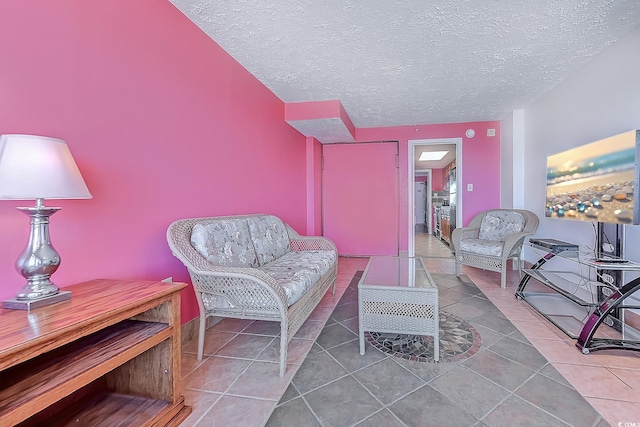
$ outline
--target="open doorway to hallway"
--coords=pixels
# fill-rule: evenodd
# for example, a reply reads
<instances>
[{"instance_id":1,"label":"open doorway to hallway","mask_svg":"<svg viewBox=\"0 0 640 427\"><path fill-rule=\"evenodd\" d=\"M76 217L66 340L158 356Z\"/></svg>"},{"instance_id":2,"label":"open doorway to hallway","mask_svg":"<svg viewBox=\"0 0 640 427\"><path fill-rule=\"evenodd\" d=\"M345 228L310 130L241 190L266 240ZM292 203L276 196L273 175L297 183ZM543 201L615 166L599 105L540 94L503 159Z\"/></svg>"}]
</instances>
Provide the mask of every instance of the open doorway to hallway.
<instances>
[{"instance_id":1,"label":"open doorway to hallway","mask_svg":"<svg viewBox=\"0 0 640 427\"><path fill-rule=\"evenodd\" d=\"M461 223L462 204L460 195L457 191L457 182L461 181L461 170L457 165L462 164L461 155L462 138L447 138L445 139L419 140L408 140L409 167L408 188L409 202L408 208L409 216L408 221L409 225L408 252L409 256L426 256L418 253L418 246L422 252L428 247L440 247L446 251L436 250L441 255L450 256L451 252L449 248L451 233L457 223ZM425 237L433 237L431 245L425 243ZM421 209L424 205L424 215Z\"/></svg>"},{"instance_id":2,"label":"open doorway to hallway","mask_svg":"<svg viewBox=\"0 0 640 427\"><path fill-rule=\"evenodd\" d=\"M414 257L437 258L453 258L453 254L449 246L446 245L441 239L434 235L427 232L425 227L421 224L417 224L415 227L415 231L414 235L415 239L415 250Z\"/></svg>"}]
</instances>

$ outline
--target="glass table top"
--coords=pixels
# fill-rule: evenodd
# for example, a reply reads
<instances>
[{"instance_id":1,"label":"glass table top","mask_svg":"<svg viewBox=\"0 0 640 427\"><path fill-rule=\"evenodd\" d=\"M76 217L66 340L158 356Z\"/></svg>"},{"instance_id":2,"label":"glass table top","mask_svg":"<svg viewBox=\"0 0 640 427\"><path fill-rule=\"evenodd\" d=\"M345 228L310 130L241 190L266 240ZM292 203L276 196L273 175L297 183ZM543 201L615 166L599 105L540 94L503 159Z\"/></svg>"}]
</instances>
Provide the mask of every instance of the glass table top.
<instances>
[{"instance_id":1,"label":"glass table top","mask_svg":"<svg viewBox=\"0 0 640 427\"><path fill-rule=\"evenodd\" d=\"M421 258L400 257L386 256L372 256L367 266L359 283L359 287L370 287L374 286L389 287L424 288L437 288L432 279Z\"/></svg>"}]
</instances>

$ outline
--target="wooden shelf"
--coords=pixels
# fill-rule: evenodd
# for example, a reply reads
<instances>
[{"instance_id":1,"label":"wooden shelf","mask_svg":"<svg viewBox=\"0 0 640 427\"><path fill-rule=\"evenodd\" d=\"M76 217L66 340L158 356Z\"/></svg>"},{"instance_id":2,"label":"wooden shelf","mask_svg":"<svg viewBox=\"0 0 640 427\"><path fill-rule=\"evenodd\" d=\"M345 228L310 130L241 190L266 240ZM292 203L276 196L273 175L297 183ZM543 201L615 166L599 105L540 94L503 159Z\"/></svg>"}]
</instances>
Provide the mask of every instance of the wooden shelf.
<instances>
[{"instance_id":1,"label":"wooden shelf","mask_svg":"<svg viewBox=\"0 0 640 427\"><path fill-rule=\"evenodd\" d=\"M74 425L178 425L190 412L190 407L185 405L180 388L179 290L186 285L148 282L93 281L67 288L72 291L72 300L26 312L0 309L0 425L55 425L67 425L66 420ZM106 283L110 297L106 302L100 291ZM81 314L74 310L72 302L83 309ZM87 420L79 424L75 420Z\"/></svg>"},{"instance_id":2,"label":"wooden shelf","mask_svg":"<svg viewBox=\"0 0 640 427\"><path fill-rule=\"evenodd\" d=\"M169 412L170 402L162 400L133 396L117 393L102 392L85 398L67 405L55 413L51 411L45 414L39 414L21 423L16 427L38 427L44 425L51 427L83 426L100 427L105 427L117 425L134 425L139 426L154 425L153 421L158 413L166 412L166 422L158 425L170 424L171 420L178 418L185 419L186 415L179 411Z\"/></svg>"}]
</instances>

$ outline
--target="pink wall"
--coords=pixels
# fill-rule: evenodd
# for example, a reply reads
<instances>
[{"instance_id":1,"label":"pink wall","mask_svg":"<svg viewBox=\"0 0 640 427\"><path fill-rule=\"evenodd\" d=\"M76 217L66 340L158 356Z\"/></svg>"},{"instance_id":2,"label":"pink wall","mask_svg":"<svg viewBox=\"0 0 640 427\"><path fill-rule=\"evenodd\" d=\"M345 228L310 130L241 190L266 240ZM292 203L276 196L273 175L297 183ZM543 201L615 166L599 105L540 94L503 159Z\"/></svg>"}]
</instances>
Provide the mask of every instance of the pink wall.
<instances>
[{"instance_id":1,"label":"pink wall","mask_svg":"<svg viewBox=\"0 0 640 427\"><path fill-rule=\"evenodd\" d=\"M429 178L425 175L421 175L423 176L414 176L415 182L427 182L427 178Z\"/></svg>"},{"instance_id":2,"label":"pink wall","mask_svg":"<svg viewBox=\"0 0 640 427\"><path fill-rule=\"evenodd\" d=\"M306 228L305 138L284 122L284 104L167 1L145 0L115 0L95 2L80 0L23 0L0 3L0 133L26 133L65 138L93 195L93 200L49 201L49 205L64 207L52 219L50 238L62 257L62 265L53 278L60 287L92 278L159 279L170 276L179 281L190 281L183 265L170 254L164 233L172 220L187 217L256 212L270 212L280 216L302 233ZM12 297L25 282L12 266L28 239L28 219L14 208L31 202L0 201L0 299ZM183 321L198 315L191 288L183 293Z\"/></svg>"},{"instance_id":3,"label":"pink wall","mask_svg":"<svg viewBox=\"0 0 640 427\"><path fill-rule=\"evenodd\" d=\"M307 158L307 224L306 235L315 236L322 236L322 145L319 141L312 137L306 137L307 148L306 152ZM297 231L302 234L302 229Z\"/></svg>"},{"instance_id":4,"label":"pink wall","mask_svg":"<svg viewBox=\"0 0 640 427\"><path fill-rule=\"evenodd\" d=\"M483 210L500 207L500 121L479 122L392 127L356 129L356 141L399 140L400 147L400 251L407 251L408 244L408 140L451 138L458 137L462 138L462 166L459 161L457 166L462 168L462 183L457 184L462 193L463 215L463 225L467 224L475 215ZM465 131L470 128L474 129L476 134L474 138L470 139L465 136ZM496 129L495 137L486 137L488 128ZM467 183L474 183L474 192L467 192Z\"/></svg>"}]
</instances>

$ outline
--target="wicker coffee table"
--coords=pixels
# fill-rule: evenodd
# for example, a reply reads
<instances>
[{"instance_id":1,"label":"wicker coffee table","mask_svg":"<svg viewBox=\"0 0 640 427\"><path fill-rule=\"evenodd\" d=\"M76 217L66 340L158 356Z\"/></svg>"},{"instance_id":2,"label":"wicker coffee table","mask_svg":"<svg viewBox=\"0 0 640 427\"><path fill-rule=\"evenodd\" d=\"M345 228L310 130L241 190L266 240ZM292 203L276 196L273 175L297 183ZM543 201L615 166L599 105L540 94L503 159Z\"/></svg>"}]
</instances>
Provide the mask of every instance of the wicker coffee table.
<instances>
[{"instance_id":1,"label":"wicker coffee table","mask_svg":"<svg viewBox=\"0 0 640 427\"><path fill-rule=\"evenodd\" d=\"M421 258L395 257L373 256L370 260L358 285L360 354L365 355L364 332L376 332L434 336L434 360L439 360L439 330L438 291Z\"/></svg>"}]
</instances>

